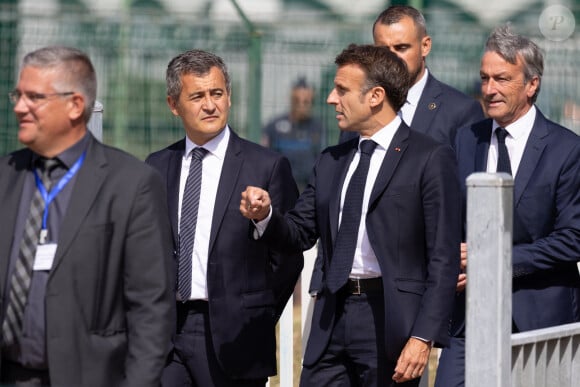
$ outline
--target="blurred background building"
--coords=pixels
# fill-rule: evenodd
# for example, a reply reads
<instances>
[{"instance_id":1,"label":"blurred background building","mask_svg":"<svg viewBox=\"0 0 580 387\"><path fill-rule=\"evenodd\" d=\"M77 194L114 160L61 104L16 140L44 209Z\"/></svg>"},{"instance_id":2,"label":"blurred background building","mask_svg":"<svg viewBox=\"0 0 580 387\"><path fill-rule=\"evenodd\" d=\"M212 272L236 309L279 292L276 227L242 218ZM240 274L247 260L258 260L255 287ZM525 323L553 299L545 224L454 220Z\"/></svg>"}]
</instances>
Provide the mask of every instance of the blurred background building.
<instances>
[{"instance_id":1,"label":"blurred background building","mask_svg":"<svg viewBox=\"0 0 580 387\"><path fill-rule=\"evenodd\" d=\"M380 11L391 4L409 4L423 10L434 45L427 63L439 79L469 94L478 95L479 61L487 34L495 26L510 21L517 32L530 36L544 49L546 66L538 106L550 118L580 132L580 38L573 25L571 35L560 39L545 33L547 29L560 28L560 19L541 14L547 7L559 5L570 11L569 24L580 16L580 1L524 0L427 0L403 1L365 0L15 0L0 0L0 96L0 151L2 155L20 147L16 138L17 127L7 93L15 86L19 63L24 53L45 45L60 44L79 47L88 53L96 66L99 81L98 100L104 104L104 142L120 147L141 158L183 136L181 124L166 107L165 72L168 61L178 53L193 48L209 50L223 57L228 65L232 76L232 107L231 126L242 136L259 143L263 125L290 108L288 93L297 77L304 76L316 88L314 109L326 128L321 139L321 146L336 143L338 136L333 109L325 104L335 71L334 58L348 43L372 43L371 25Z\"/></svg>"}]
</instances>

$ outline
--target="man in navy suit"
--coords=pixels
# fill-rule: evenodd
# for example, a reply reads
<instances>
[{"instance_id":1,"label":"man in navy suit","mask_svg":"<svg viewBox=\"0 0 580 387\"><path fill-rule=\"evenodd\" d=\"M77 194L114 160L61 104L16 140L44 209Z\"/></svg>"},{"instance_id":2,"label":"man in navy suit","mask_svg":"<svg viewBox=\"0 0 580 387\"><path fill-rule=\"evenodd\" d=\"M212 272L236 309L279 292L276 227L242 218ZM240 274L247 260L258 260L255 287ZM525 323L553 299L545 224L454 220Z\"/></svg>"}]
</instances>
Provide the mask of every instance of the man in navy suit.
<instances>
[{"instance_id":1,"label":"man in navy suit","mask_svg":"<svg viewBox=\"0 0 580 387\"><path fill-rule=\"evenodd\" d=\"M411 79L411 85L405 102L399 112L404 122L414 130L421 132L444 144L453 145L456 131L460 128L479 121L484 118L481 105L478 101L443 83L436 79L426 67L426 58L431 50L431 38L427 33L425 17L416 9L410 6L402 5L394 5L386 9L378 16L373 25L373 37L375 45L387 47L401 58L406 63ZM320 287L322 274L319 270L323 260L319 253L319 257L316 262L311 281L309 292L315 294ZM359 133L346 131L341 131L339 143L356 137Z\"/></svg>"},{"instance_id":2,"label":"man in navy suit","mask_svg":"<svg viewBox=\"0 0 580 387\"><path fill-rule=\"evenodd\" d=\"M158 170L164 178L168 194L168 205L174 242L178 257L177 324L172 355L162 377L163 386L264 386L268 376L276 374L276 358L275 325L293 289L303 264L302 255L278 253L248 238L249 228L247 221L239 212L239 193L249 185L256 185L272 191L274 204L285 211L295 203L298 193L288 160L279 154L240 138L227 124L231 100L230 78L224 62L216 55L200 50L191 50L172 58L167 69L167 102L173 114L181 118L187 135L184 139L148 157L147 162ZM192 155L200 151L205 154L201 161L201 173L191 175L201 177L196 221L183 222L190 215L184 212L194 195L186 192L189 182L190 164L197 162ZM193 226L194 230L188 252L183 246L186 233ZM187 272L191 278L186 281L182 275ZM183 292L183 284L189 288L186 296Z\"/></svg>"},{"instance_id":3,"label":"man in navy suit","mask_svg":"<svg viewBox=\"0 0 580 387\"><path fill-rule=\"evenodd\" d=\"M514 34L508 27L498 27L488 38L482 59L480 71L484 106L487 114L490 118L460 130L457 135L456 146L459 168L459 177L462 182L473 172L495 172L502 146L496 134L502 127L507 133L505 144L509 158L509 169L514 177L513 262L513 332L520 332L580 321L580 278L577 267L580 255L580 139L576 134L546 119L534 104L540 89L543 70L543 56L538 46L526 37ZM443 350L437 374L436 387L464 386L465 338L465 274L459 274L458 293L452 328L451 347ZM468 246L461 244L462 269L467 265Z\"/></svg>"},{"instance_id":4,"label":"man in navy suit","mask_svg":"<svg viewBox=\"0 0 580 387\"><path fill-rule=\"evenodd\" d=\"M378 16L373 25L373 39L375 45L387 47L405 61L411 77L412 86L409 90L407 98L399 112L404 122L415 130L426 134L438 141L453 146L456 131L460 128L479 121L484 118L481 105L478 101L464 94L452 87L437 80L426 66L426 58L431 50L431 38L427 33L425 17L416 9L410 6L402 5L394 5L386 9ZM354 137L356 133L342 131L340 141Z\"/></svg>"},{"instance_id":5,"label":"man in navy suit","mask_svg":"<svg viewBox=\"0 0 580 387\"><path fill-rule=\"evenodd\" d=\"M326 101L336 108L338 125L341 130L357 131L357 138L327 149L319 156L309 183L301 195L295 207L284 216L271 201L267 191L251 186L242 195L240 211L257 225L253 236L268 245L283 250L300 251L310 248L320 237L319 248L323 250L323 286L315 302L311 330L303 363L301 386L417 386L424 370L433 344L447 345L448 326L459 267L460 219L460 192L456 176L456 162L451 148L409 128L396 114L405 99L410 82L405 63L385 47L351 45L336 57L337 70L332 91ZM352 206L352 186L363 187L357 192L359 203ZM359 167L364 162L368 167L368 175L362 180ZM366 150L368 144L377 148L371 152ZM337 282L337 271L345 276ZM362 182L351 186L351 180Z\"/></svg>"}]
</instances>

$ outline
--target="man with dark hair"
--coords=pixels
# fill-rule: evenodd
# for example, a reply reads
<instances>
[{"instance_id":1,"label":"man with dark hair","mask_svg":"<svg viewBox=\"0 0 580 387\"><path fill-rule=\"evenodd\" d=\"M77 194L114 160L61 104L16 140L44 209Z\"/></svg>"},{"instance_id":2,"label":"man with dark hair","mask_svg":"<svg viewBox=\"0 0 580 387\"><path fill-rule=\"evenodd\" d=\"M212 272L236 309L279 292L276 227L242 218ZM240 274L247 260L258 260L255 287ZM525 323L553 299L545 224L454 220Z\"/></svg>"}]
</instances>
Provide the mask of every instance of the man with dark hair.
<instances>
[{"instance_id":1,"label":"man with dark hair","mask_svg":"<svg viewBox=\"0 0 580 387\"><path fill-rule=\"evenodd\" d=\"M580 258L580 139L576 134L546 119L535 105L543 73L543 55L538 46L528 38L514 33L505 25L494 30L487 41L481 62L480 75L484 108L489 118L458 131L456 149L459 166L459 177L462 182L473 172L504 172L514 176L513 247L512 253L513 277L512 323L513 332L521 332L580 321L580 278L577 265ZM437 374L436 386L445 387L463 386L465 382L465 295L466 273L459 275L457 287L458 292L452 325L451 346L443 350ZM468 245L461 243L462 270L467 267ZM467 198L463 189L463 202Z\"/></svg>"},{"instance_id":2,"label":"man with dark hair","mask_svg":"<svg viewBox=\"0 0 580 387\"><path fill-rule=\"evenodd\" d=\"M326 101L336 109L338 125L341 130L358 132L357 138L327 149L319 157L308 185L294 208L284 216L263 189L250 187L242 193L240 211L255 224L254 239L282 251L301 251L311 248L317 240L325 258L322 267L322 288L315 301L311 330L304 357L301 386L346 385L373 386L417 386L424 370L433 344L447 345L448 327L459 263L460 220L459 189L456 178L456 162L451 148L409 128L396 113L404 103L410 82L408 71L402 60L385 47L351 45L336 57L337 70L333 89Z\"/></svg>"},{"instance_id":3,"label":"man with dark hair","mask_svg":"<svg viewBox=\"0 0 580 387\"><path fill-rule=\"evenodd\" d=\"M152 169L128 154L101 144L86 130L96 97L96 75L90 60L81 50L65 47L45 47L25 55L16 88L9 94L19 123L18 140L27 147L0 159L0 291L2 295L2 334L0 384L23 386L158 386L165 360L170 348L171 328L174 324L174 303L172 299L172 248L164 188L160 176Z\"/></svg>"},{"instance_id":4,"label":"man with dark hair","mask_svg":"<svg viewBox=\"0 0 580 387\"><path fill-rule=\"evenodd\" d=\"M162 378L162 384L167 387L189 385L208 387L265 386L268 376L276 374L276 349L275 326L292 292L303 265L302 254L278 253L248 238L249 228L247 221L237 211L240 192L248 185L255 185L269 189L276 206L285 211L293 205L298 194L289 162L281 155L238 137L228 124L231 101L231 82L226 66L219 56L200 50L190 50L174 57L167 67L167 102L172 113L181 118L187 136L178 142L149 156L146 160L162 174L168 191L168 205L175 247L178 257L176 296L178 324L174 336L173 350Z\"/></svg>"},{"instance_id":5,"label":"man with dark hair","mask_svg":"<svg viewBox=\"0 0 580 387\"><path fill-rule=\"evenodd\" d=\"M404 122L415 130L426 134L438 141L445 144L453 145L456 131L462 127L478 121L484 118L480 103L476 100L437 80L426 66L426 58L431 50L431 37L428 35L424 16L416 9L410 6L402 5L393 5L385 10L378 16L373 25L373 37L375 45L387 47L405 61L411 78L411 86L406 100L399 112ZM345 141L349 136L348 132L343 132L340 139Z\"/></svg>"},{"instance_id":6,"label":"man with dark hair","mask_svg":"<svg viewBox=\"0 0 580 387\"><path fill-rule=\"evenodd\" d=\"M426 66L426 58L431 50L431 38L427 33L425 17L416 9L410 6L402 5L393 5L383 11L376 19L373 25L373 37L375 45L387 47L404 61L410 74L411 85L407 97L402 106L397 112L404 122L414 130L426 134L441 143L453 146L455 134L459 128L484 119L480 102L445 84L436 79ZM321 287L321 275L320 268L322 259L320 251L313 272L309 291L312 295ZM341 131L339 143L358 136L356 132Z\"/></svg>"}]
</instances>

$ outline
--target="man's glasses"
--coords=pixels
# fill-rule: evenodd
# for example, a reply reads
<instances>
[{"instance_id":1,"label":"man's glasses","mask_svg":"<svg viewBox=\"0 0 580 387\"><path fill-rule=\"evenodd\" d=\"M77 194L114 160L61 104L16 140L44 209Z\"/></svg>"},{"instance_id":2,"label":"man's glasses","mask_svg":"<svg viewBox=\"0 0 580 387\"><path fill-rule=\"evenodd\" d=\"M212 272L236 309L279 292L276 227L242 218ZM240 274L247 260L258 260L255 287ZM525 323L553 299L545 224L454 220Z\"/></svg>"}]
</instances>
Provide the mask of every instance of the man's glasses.
<instances>
[{"instance_id":1,"label":"man's glasses","mask_svg":"<svg viewBox=\"0 0 580 387\"><path fill-rule=\"evenodd\" d=\"M22 96L24 98L28 105L35 106L42 103L50 98L55 96L62 97L72 95L75 93L73 92L66 92L48 93L22 92L18 90L14 90L8 93L9 98L12 104L16 105Z\"/></svg>"}]
</instances>

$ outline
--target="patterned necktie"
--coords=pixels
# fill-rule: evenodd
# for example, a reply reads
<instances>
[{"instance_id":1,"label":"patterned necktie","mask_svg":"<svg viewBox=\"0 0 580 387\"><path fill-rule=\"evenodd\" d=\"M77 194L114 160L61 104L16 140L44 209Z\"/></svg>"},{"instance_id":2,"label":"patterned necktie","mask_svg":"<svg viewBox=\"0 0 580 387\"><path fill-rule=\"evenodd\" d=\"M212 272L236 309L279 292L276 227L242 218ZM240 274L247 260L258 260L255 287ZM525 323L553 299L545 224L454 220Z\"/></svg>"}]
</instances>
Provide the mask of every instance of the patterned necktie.
<instances>
[{"instance_id":1,"label":"patterned necktie","mask_svg":"<svg viewBox=\"0 0 580 387\"><path fill-rule=\"evenodd\" d=\"M332 293L336 293L347 281L352 267L357 240L361 217L363 197L371 156L377 144L371 140L366 140L361 142L360 147L361 152L359 164L352 176L348 186L343 206L341 223L336 240L333 254L326 280L327 286Z\"/></svg>"},{"instance_id":2,"label":"patterned necktie","mask_svg":"<svg viewBox=\"0 0 580 387\"><path fill-rule=\"evenodd\" d=\"M202 172L202 161L208 151L200 147L196 147L191 151L192 157L191 162L183 196L180 223L179 246L178 279L178 293L181 301L188 301L191 295L192 265L192 254L196 227L201 188Z\"/></svg>"},{"instance_id":3,"label":"patterned necktie","mask_svg":"<svg viewBox=\"0 0 580 387\"><path fill-rule=\"evenodd\" d=\"M496 172L504 172L512 175L510 159L508 151L505 142L506 137L508 136L508 132L502 127L498 127L495 132L497 138L498 144L498 159Z\"/></svg>"},{"instance_id":4,"label":"patterned necktie","mask_svg":"<svg viewBox=\"0 0 580 387\"><path fill-rule=\"evenodd\" d=\"M2 325L3 345L9 345L19 340L22 329L22 322L32 275L32 270L40 233L45 202L39 189L36 189L32 198L29 215L26 220L22 239L20 245L19 254L14 266L10 282L9 299L5 317ZM40 178L47 192L49 192L51 187L50 173L60 162L56 159L48 159L40 158L38 162L41 173Z\"/></svg>"}]
</instances>

